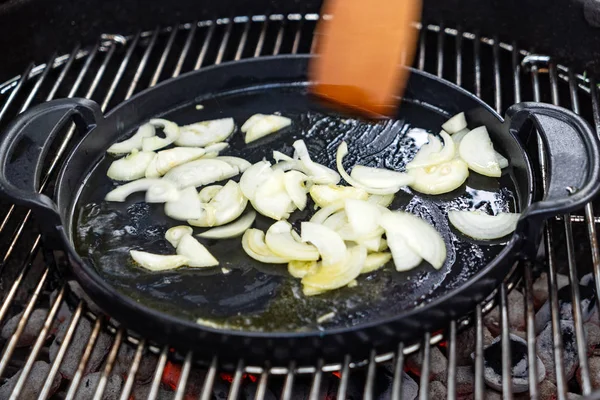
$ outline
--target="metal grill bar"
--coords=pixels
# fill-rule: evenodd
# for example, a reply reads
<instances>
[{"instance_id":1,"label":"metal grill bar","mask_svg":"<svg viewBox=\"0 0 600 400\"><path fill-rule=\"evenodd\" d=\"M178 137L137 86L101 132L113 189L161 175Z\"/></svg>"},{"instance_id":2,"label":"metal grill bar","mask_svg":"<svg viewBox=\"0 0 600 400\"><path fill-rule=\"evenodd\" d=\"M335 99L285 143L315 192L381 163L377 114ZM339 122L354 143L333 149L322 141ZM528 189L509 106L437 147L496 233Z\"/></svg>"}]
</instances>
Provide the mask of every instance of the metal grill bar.
<instances>
[{"instance_id":1,"label":"metal grill bar","mask_svg":"<svg viewBox=\"0 0 600 400\"><path fill-rule=\"evenodd\" d=\"M198 31L205 33L194 68L199 68L206 63L214 34L219 24L218 46L213 64L242 57L253 27L259 27L253 55L280 54L287 48L295 54L308 36L303 32L310 28L304 21L314 22L319 16L275 16L244 17L174 26L166 31L158 28L151 32L139 33L127 40L119 35L107 36L88 52L76 46L68 56L57 57L53 55L43 67L28 66L22 75L12 81L10 92L5 99L0 98L0 122L20 98L24 98L20 110L30 107L46 81L57 72L57 76L46 98L53 99L75 63L82 65L70 89L68 97L74 96L93 70L92 81L85 95L90 99L100 85L108 85L108 91L101 101L102 109L107 109L122 80L134 54L142 53L124 98L129 98L136 90L162 35L166 33L166 41L160 48L160 57L148 85L156 85L172 57L176 60L172 76L185 72L185 62L190 52L195 50L195 39ZM377 364L394 360L392 399L402 399L404 356L420 348L423 357L420 375L420 398L425 399L429 394L429 373L431 369L431 350L429 345L441 341L441 335L426 334L420 346L400 344L397 353L377 355L374 351L365 363L353 362L346 356L341 364L325 365L321 359L316 366L260 367L246 366L240 359L229 388L228 399L236 399L240 396L245 373L260 375L255 398L265 398L273 375L286 375L280 398L293 398L297 377L312 374L309 398L318 399L323 381L330 371L341 371L337 398L347 398L351 373L365 364L365 385L362 389L364 398L373 398L376 391ZM490 102L499 113L503 109L501 86L507 79L501 79L500 55L505 51L511 51L514 97L515 102L521 101L521 57L526 54L515 45L500 43L497 38L490 39L431 24L420 31L417 66L441 76L446 72L445 64L453 55L445 53L446 36L453 37L456 74L453 80L462 85L466 75L464 47L465 42L473 46L473 82L475 94L482 95L482 79L488 72L482 63L482 46L491 46L494 95ZM590 92L594 119L598 128L600 124L600 115L594 78L587 81L567 68L552 64L548 58L537 57L531 69L533 100L542 99L541 67L549 67L550 93L554 103L559 104L559 78L569 85L572 109L579 113L578 91L582 87ZM5 346L0 361L0 373L6 370L22 332L49 279L50 269L44 268L39 276L34 276L27 260L13 280L0 309L0 322L5 319L26 279L35 279L36 289L28 299L17 328ZM595 223L600 219L594 216L593 206L589 204L585 210L585 218L575 215L561 218L566 237L567 261L571 283L578 282L573 235L574 224L585 222L590 241L596 288L600 289L600 265ZM552 228L550 224L545 238L549 267L549 282L558 394L559 398L566 398L567 384L564 374L557 294L557 266L553 253ZM529 394L533 398L540 396L536 379L534 313L532 294L533 277L530 265L524 265L525 308L529 362ZM46 377L40 398L46 398L50 393L52 383L71 343L76 335L86 306L81 302L72 315L62 343ZM476 333L474 367L474 399L486 398L483 371L483 312L490 309L492 305L479 305L475 311L473 318ZM572 285L573 310L578 350L581 362L583 395L591 392L578 285ZM448 398L456 399L456 340L462 321L452 321L447 332L446 352L448 359L447 382ZM96 320L85 350L65 398L74 398L100 333L107 325L102 318ZM20 218L3 258L6 264L22 239L31 213L19 217L16 208L10 207L0 226L0 235L9 235L5 230L10 220ZM101 398L116 360L116 356L126 337L126 332L118 329L93 398ZM145 353L152 348L143 340L139 340L119 398L125 399L132 394L135 378ZM42 333L29 352L11 398L18 398L44 343ZM499 291L503 344L509 345L508 327L510 310L508 304L509 285L503 285ZM165 346L159 356L152 380L148 398L157 398L169 351ZM194 359L189 352L183 361L179 383L175 391L175 399L184 398ZM213 359L204 380L199 399L210 399L219 371L217 360ZM42 190L48 184L74 133L70 130L51 161L49 170L44 175ZM43 332L48 332L63 301L66 288L61 286L44 322ZM505 348L502 361L505 398L511 398L509 374L511 367L510 352ZM102 79L108 66L118 54L119 67L110 83L105 84ZM435 60L426 59L429 40L428 31L434 32ZM33 259L38 252L40 241L38 237L33 240L26 260ZM292 29L292 42L286 48L286 29ZM183 42L178 55L171 54L176 42ZM102 52L103 57L98 67L93 67ZM240 32L233 29L236 24L244 24ZM235 49L235 56L228 56L228 48ZM274 43L266 39L273 31ZM317 41L308 43L312 52ZM266 49L267 43L273 43L273 49Z\"/></svg>"}]
</instances>

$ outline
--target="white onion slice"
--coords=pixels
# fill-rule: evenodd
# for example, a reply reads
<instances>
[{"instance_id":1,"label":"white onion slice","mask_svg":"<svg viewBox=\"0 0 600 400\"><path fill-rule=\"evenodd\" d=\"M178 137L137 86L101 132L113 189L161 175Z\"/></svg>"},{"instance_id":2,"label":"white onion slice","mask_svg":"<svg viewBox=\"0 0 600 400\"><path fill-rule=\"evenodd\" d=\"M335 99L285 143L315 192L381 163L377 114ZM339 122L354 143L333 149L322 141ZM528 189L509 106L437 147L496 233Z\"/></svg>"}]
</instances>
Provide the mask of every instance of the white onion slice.
<instances>
[{"instance_id":1,"label":"white onion slice","mask_svg":"<svg viewBox=\"0 0 600 400\"><path fill-rule=\"evenodd\" d=\"M215 182L233 177L239 173L238 169L223 161L215 159L206 159L203 158L181 165L172 169L165 174L164 178L175 183L178 188L184 188L190 186L196 187L210 184Z\"/></svg>"},{"instance_id":2,"label":"white onion slice","mask_svg":"<svg viewBox=\"0 0 600 400\"><path fill-rule=\"evenodd\" d=\"M180 190L180 197L175 201L169 201L165 203L164 211L167 216L173 219L181 221L188 221L186 220L201 218L205 213L203 206L194 187L188 187Z\"/></svg>"},{"instance_id":3,"label":"white onion slice","mask_svg":"<svg viewBox=\"0 0 600 400\"><path fill-rule=\"evenodd\" d=\"M209 203L219 192L223 187L222 185L211 185L203 188L199 191L198 196L199 198L202 203Z\"/></svg>"},{"instance_id":4,"label":"white onion slice","mask_svg":"<svg viewBox=\"0 0 600 400\"><path fill-rule=\"evenodd\" d=\"M284 186L287 193L290 197L295 206L300 210L304 210L306 206L307 202L307 189L304 183L308 178L304 173L297 171L287 171L284 176Z\"/></svg>"},{"instance_id":5,"label":"white onion slice","mask_svg":"<svg viewBox=\"0 0 600 400\"><path fill-rule=\"evenodd\" d=\"M316 272L318 268L318 263L315 261L301 261L293 260L288 263L288 272L295 278L302 278L308 275L312 274Z\"/></svg>"},{"instance_id":6,"label":"white onion slice","mask_svg":"<svg viewBox=\"0 0 600 400\"><path fill-rule=\"evenodd\" d=\"M205 149L197 148L176 147L171 149L160 151L148 166L145 172L145 178L157 178L163 175L171 169L178 166L202 157L205 153Z\"/></svg>"},{"instance_id":7,"label":"white onion slice","mask_svg":"<svg viewBox=\"0 0 600 400\"><path fill-rule=\"evenodd\" d=\"M156 183L151 185L146 191L145 201L148 203L164 203L170 201L176 201L180 198L180 193L176 186L171 182L166 180L158 179L153 179L153 181L157 181Z\"/></svg>"},{"instance_id":8,"label":"white onion slice","mask_svg":"<svg viewBox=\"0 0 600 400\"><path fill-rule=\"evenodd\" d=\"M337 211L326 218L321 224L337 232L339 230L343 228L348 223L347 216L345 211ZM315 222L312 219L311 222Z\"/></svg>"},{"instance_id":9,"label":"white onion slice","mask_svg":"<svg viewBox=\"0 0 600 400\"><path fill-rule=\"evenodd\" d=\"M416 179L410 187L422 193L436 195L450 192L458 188L465 182L469 175L467 164L460 159L455 159L445 163L423 168L413 169L408 172Z\"/></svg>"},{"instance_id":10,"label":"white onion slice","mask_svg":"<svg viewBox=\"0 0 600 400\"><path fill-rule=\"evenodd\" d=\"M509 165L509 160L496 151L495 153L496 159L500 168L503 169L508 167Z\"/></svg>"},{"instance_id":11,"label":"white onion slice","mask_svg":"<svg viewBox=\"0 0 600 400\"><path fill-rule=\"evenodd\" d=\"M185 257L189 259L188 266L191 267L210 267L219 265L218 261L200 242L190 235L186 235L181 238L176 250L177 254Z\"/></svg>"},{"instance_id":12,"label":"white onion slice","mask_svg":"<svg viewBox=\"0 0 600 400\"><path fill-rule=\"evenodd\" d=\"M363 185L375 188L387 188L391 186L406 186L411 184L415 179L406 173L399 172L383 168L377 168L359 165L355 165L351 171L350 176Z\"/></svg>"},{"instance_id":13,"label":"white onion slice","mask_svg":"<svg viewBox=\"0 0 600 400\"><path fill-rule=\"evenodd\" d=\"M305 243L297 242L291 234L292 228L291 224L286 221L279 221L275 223L266 231L265 242L268 247L275 255L292 260L305 261L318 260L320 256L319 252L315 246Z\"/></svg>"},{"instance_id":14,"label":"white onion slice","mask_svg":"<svg viewBox=\"0 0 600 400\"><path fill-rule=\"evenodd\" d=\"M324 207L318 211L311 217L310 222L317 224L323 224L332 214L336 213L341 210L343 210L345 206L344 202L340 200L334 203L328 205Z\"/></svg>"},{"instance_id":15,"label":"white onion slice","mask_svg":"<svg viewBox=\"0 0 600 400\"><path fill-rule=\"evenodd\" d=\"M467 128L467 123L464 112L455 115L448 120L442 125L442 129L450 134L454 134L466 128Z\"/></svg>"},{"instance_id":16,"label":"white onion slice","mask_svg":"<svg viewBox=\"0 0 600 400\"><path fill-rule=\"evenodd\" d=\"M375 235L368 237L364 237L360 239L356 240L356 243L361 245L365 247L369 252L379 252L381 247L382 247L381 243L383 239L382 235L384 231L382 229L376 231Z\"/></svg>"},{"instance_id":17,"label":"white onion slice","mask_svg":"<svg viewBox=\"0 0 600 400\"><path fill-rule=\"evenodd\" d=\"M219 156L215 158L218 160L224 161L233 166L238 168L241 173L242 171L242 173L249 168L252 164L246 160L242 158L230 156Z\"/></svg>"},{"instance_id":18,"label":"white onion slice","mask_svg":"<svg viewBox=\"0 0 600 400\"><path fill-rule=\"evenodd\" d=\"M276 150L274 150L273 153L273 158L277 164L278 163L284 161L295 161L293 158L283 153Z\"/></svg>"},{"instance_id":19,"label":"white onion slice","mask_svg":"<svg viewBox=\"0 0 600 400\"><path fill-rule=\"evenodd\" d=\"M291 119L277 115L254 114L243 124L240 130L245 134L245 143L248 144L265 136L278 131L292 124Z\"/></svg>"},{"instance_id":20,"label":"white onion slice","mask_svg":"<svg viewBox=\"0 0 600 400\"><path fill-rule=\"evenodd\" d=\"M177 247L182 237L188 235L192 235L193 231L191 227L185 225L176 226L171 228L167 230L165 234L165 238L173 247Z\"/></svg>"},{"instance_id":21,"label":"white onion slice","mask_svg":"<svg viewBox=\"0 0 600 400\"><path fill-rule=\"evenodd\" d=\"M499 213L494 216L485 214L478 211L448 211L448 218L454 227L464 234L473 238L485 240L501 238L508 235L514 231L520 217L520 213Z\"/></svg>"},{"instance_id":22,"label":"white onion slice","mask_svg":"<svg viewBox=\"0 0 600 400\"><path fill-rule=\"evenodd\" d=\"M205 210L209 205L209 210L200 217L193 219L189 219L188 223L193 226L206 227L225 224L234 220L240 216L246 207L248 200L243 194L238 183L234 181L230 180L223 187L213 198L208 205L204 205ZM210 214L214 212L214 221L211 221L208 214ZM199 196L196 196L199 203L200 201Z\"/></svg>"},{"instance_id":23,"label":"white onion slice","mask_svg":"<svg viewBox=\"0 0 600 400\"><path fill-rule=\"evenodd\" d=\"M252 210L247 213L235 221L229 224L223 226L210 229L204 232L197 235L198 237L210 239L224 239L236 237L241 235L248 229L252 226L256 217L256 212Z\"/></svg>"},{"instance_id":24,"label":"white onion slice","mask_svg":"<svg viewBox=\"0 0 600 400\"><path fill-rule=\"evenodd\" d=\"M214 143L223 141L233 133L235 126L233 118L223 118L214 120L204 121L180 127L180 134L175 143L178 146L193 147L204 147Z\"/></svg>"},{"instance_id":25,"label":"white onion slice","mask_svg":"<svg viewBox=\"0 0 600 400\"><path fill-rule=\"evenodd\" d=\"M430 263L434 268L439 269L443 266L447 256L445 243L440 234L435 228L422 219L412 214L399 211L389 213L381 220L381 224L386 231L386 236L393 255L394 250L388 233L401 235L411 249L421 257Z\"/></svg>"},{"instance_id":26,"label":"white onion slice","mask_svg":"<svg viewBox=\"0 0 600 400\"><path fill-rule=\"evenodd\" d=\"M322 258L323 265L326 266L333 265L344 260L346 253L346 245L338 233L324 226L310 222L301 222L301 237L303 242L311 242L318 250Z\"/></svg>"},{"instance_id":27,"label":"white onion slice","mask_svg":"<svg viewBox=\"0 0 600 400\"><path fill-rule=\"evenodd\" d=\"M120 159L113 161L108 169L107 174L108 177L114 180L121 181L130 181L142 178L144 177L146 169L157 155L153 152L140 152L137 150L133 150L130 154Z\"/></svg>"},{"instance_id":28,"label":"white onion slice","mask_svg":"<svg viewBox=\"0 0 600 400\"><path fill-rule=\"evenodd\" d=\"M153 271L163 271L178 268L188 264L189 260L185 257L180 255L160 255L131 249L130 254L134 261L144 268Z\"/></svg>"},{"instance_id":29,"label":"white onion slice","mask_svg":"<svg viewBox=\"0 0 600 400\"><path fill-rule=\"evenodd\" d=\"M174 187L173 185L165 184L162 180L158 179L145 179L139 179L120 186L114 189L108 193L105 197L105 201L124 202L127 197L132 194L136 192L144 191L148 191L153 185L159 185Z\"/></svg>"},{"instance_id":30,"label":"white onion slice","mask_svg":"<svg viewBox=\"0 0 600 400\"><path fill-rule=\"evenodd\" d=\"M413 159L406 165L406 169L408 170L427 167L443 163L451 160L455 157L456 151L455 143L448 133L441 131L439 135L443 138L444 145L442 149L438 151L432 151L433 147L429 147L429 144L424 145L417 153ZM428 135L430 138L430 143L434 136L432 135Z\"/></svg>"},{"instance_id":31,"label":"white onion slice","mask_svg":"<svg viewBox=\"0 0 600 400\"><path fill-rule=\"evenodd\" d=\"M394 198L394 194L390 194L386 195L370 195L367 200L370 203L378 205L378 206L387 207L393 202Z\"/></svg>"},{"instance_id":32,"label":"white onion slice","mask_svg":"<svg viewBox=\"0 0 600 400\"><path fill-rule=\"evenodd\" d=\"M261 214L270 218L277 220L285 219L289 218L290 210L293 210L293 204L291 198L285 189L284 178L285 172L278 170L272 173L267 180L262 183L257 189L255 193L254 199L251 199L253 207Z\"/></svg>"},{"instance_id":33,"label":"white onion slice","mask_svg":"<svg viewBox=\"0 0 600 400\"><path fill-rule=\"evenodd\" d=\"M467 164L470 169L482 175L493 177L501 177L501 171L492 142L485 126L481 126L472 130L464 136L460 144L459 149L460 156Z\"/></svg>"},{"instance_id":34,"label":"white onion slice","mask_svg":"<svg viewBox=\"0 0 600 400\"><path fill-rule=\"evenodd\" d=\"M242 246L247 255L256 260L264 263L283 264L288 263L290 260L276 255L268 248L265 242L265 233L259 230L251 228L251 229L246 230L242 238Z\"/></svg>"},{"instance_id":35,"label":"white onion slice","mask_svg":"<svg viewBox=\"0 0 600 400\"><path fill-rule=\"evenodd\" d=\"M402 235L396 232L392 230L386 230L387 244L393 257L396 270L400 272L411 270L417 266L422 262L422 257L410 248L407 242Z\"/></svg>"},{"instance_id":36,"label":"white onion slice","mask_svg":"<svg viewBox=\"0 0 600 400\"><path fill-rule=\"evenodd\" d=\"M378 252L372 253L367 255L365 261L361 270L359 274L364 274L372 272L377 270L381 268L390 261L392 257L391 253L387 252Z\"/></svg>"},{"instance_id":37,"label":"white onion slice","mask_svg":"<svg viewBox=\"0 0 600 400\"><path fill-rule=\"evenodd\" d=\"M142 150L142 143L143 139L151 137L155 135L155 127L151 124L147 123L140 126L134 135L127 139L121 142L111 145L107 150L108 153L115 154L124 154L132 152L134 150Z\"/></svg>"},{"instance_id":38,"label":"white onion slice","mask_svg":"<svg viewBox=\"0 0 600 400\"><path fill-rule=\"evenodd\" d=\"M316 185L316 184L311 187L309 192L316 205L320 207L326 207L341 200L348 199L366 200L369 196L367 192L362 189L349 186L335 185L332 184L328 185Z\"/></svg>"},{"instance_id":39,"label":"white onion slice","mask_svg":"<svg viewBox=\"0 0 600 400\"><path fill-rule=\"evenodd\" d=\"M381 213L376 205L367 202L363 200L347 199L345 201L345 210L347 217L349 223L356 236L360 238L368 236L372 236L378 227L381 217Z\"/></svg>"},{"instance_id":40,"label":"white onion slice","mask_svg":"<svg viewBox=\"0 0 600 400\"><path fill-rule=\"evenodd\" d=\"M336 159L336 163L338 171L347 183L356 188L362 189L371 194L392 194L397 192L400 190L400 186L396 185L393 185L387 188L375 188L364 185L360 183L351 177L344 169L342 163L343 158L348 154L348 148L346 142L342 142L337 150Z\"/></svg>"},{"instance_id":41,"label":"white onion slice","mask_svg":"<svg viewBox=\"0 0 600 400\"><path fill-rule=\"evenodd\" d=\"M154 151L165 147L171 144L176 141L179 136L180 132L179 126L174 122L163 119L152 119L148 122L155 127L162 127L165 136L166 137L162 138L158 136L147 137L142 140L142 147L143 151Z\"/></svg>"},{"instance_id":42,"label":"white onion slice","mask_svg":"<svg viewBox=\"0 0 600 400\"><path fill-rule=\"evenodd\" d=\"M320 265L315 273L309 274L302 278L303 292L306 296L315 295L330 290L336 289L347 285L358 277L365 262L367 254L366 248L359 246L353 246L345 253L343 258L337 263L330 265Z\"/></svg>"},{"instance_id":43,"label":"white onion slice","mask_svg":"<svg viewBox=\"0 0 600 400\"><path fill-rule=\"evenodd\" d=\"M455 144L457 150L455 156L455 157L459 157L459 146L461 142L465 135L469 133L471 131L467 128L464 129L452 135L452 138Z\"/></svg>"},{"instance_id":44,"label":"white onion slice","mask_svg":"<svg viewBox=\"0 0 600 400\"><path fill-rule=\"evenodd\" d=\"M206 152L204 158L213 158L217 157L220 152L226 149L230 145L226 142L216 142L218 143L211 144L205 147L204 149Z\"/></svg>"},{"instance_id":45,"label":"white onion slice","mask_svg":"<svg viewBox=\"0 0 600 400\"><path fill-rule=\"evenodd\" d=\"M257 189L266 181L268 180L273 173L270 162L264 160L256 163L247 169L242 175L240 179L240 186L243 193L248 199L252 200L255 198Z\"/></svg>"},{"instance_id":46,"label":"white onion slice","mask_svg":"<svg viewBox=\"0 0 600 400\"><path fill-rule=\"evenodd\" d=\"M310 156L304 140L298 140L293 143L295 154L301 161L303 172L307 174L314 183L319 184L338 184L341 178L339 174L335 171L327 167L313 161Z\"/></svg>"}]
</instances>

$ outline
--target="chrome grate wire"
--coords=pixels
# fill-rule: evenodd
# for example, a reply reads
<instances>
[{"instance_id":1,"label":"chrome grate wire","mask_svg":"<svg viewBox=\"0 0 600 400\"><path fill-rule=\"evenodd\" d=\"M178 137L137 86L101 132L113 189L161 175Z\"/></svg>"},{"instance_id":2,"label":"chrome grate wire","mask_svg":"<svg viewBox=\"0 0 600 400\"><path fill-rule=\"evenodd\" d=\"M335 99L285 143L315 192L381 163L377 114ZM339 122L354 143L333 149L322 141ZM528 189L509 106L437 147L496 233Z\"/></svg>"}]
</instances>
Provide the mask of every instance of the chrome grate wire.
<instances>
[{"instance_id":1,"label":"chrome grate wire","mask_svg":"<svg viewBox=\"0 0 600 400\"><path fill-rule=\"evenodd\" d=\"M26 66L22 74L0 85L0 129L15 115L42 101L60 97L83 96L97 101L105 111L136 93L161 81L202 67L227 61L267 55L307 53L314 49L313 30L319 16L293 14L228 18L157 28L128 37L104 34L93 47L75 46L71 53L58 56L54 53L45 64ZM548 101L583 114L600 130L600 106L595 80L578 74L548 57L530 53L498 39L447 27L441 24L414 27L420 30L416 67L452 81L481 97L501 114L511 103L525 100ZM472 322L475 328L474 399L486 399L483 362L484 334L483 315L497 303L500 308L504 399L513 398L508 377L511 364L508 294L520 277L525 294L525 319L529 359L529 397L537 399L540 394L536 379L535 344L532 265L518 267L516 278L505 282L490 301L478 306L468 318L452 322L442 337L440 332L426 334L419 343L400 343L395 353L377 354L373 351L368 360L354 362L348 357L336 364L325 365L321 359L313 366L270 367L246 365L241 359L235 367L227 399L236 399L241 393L245 373L258 376L255 398L264 399L271 378L280 377L284 380L280 398L293 399L295 384L301 377L311 377L309 399L318 399L325 373L340 372L337 399L346 399L351 375L364 374L363 399L373 398L376 384L376 364L393 361L392 399L402 399L402 374L408 354L419 351L422 357L420 399L428 399L431 347L445 338L448 358L447 385L449 399L456 399L456 337L461 328ZM18 399L35 362L39 357L47 335L69 289L64 282L54 282L48 265L41 261L42 247L29 211L9 204L0 210L0 236L2 295L0 325L16 310L24 310L18 325L0 354L0 377L20 367L22 371L9 399ZM548 272L558 399L566 399L568 389L564 371L563 348L560 332L557 275L560 266L554 249L566 248L566 268L570 282L578 282L581 274L575 243L573 230L584 230L590 242L585 245L595 279L596 293L600 293L600 252L595 225L600 219L594 215L594 204L588 204L582 215L566 215L548 223L544 235ZM135 378L143 359L151 353L158 354L148 398L157 399L163 373L173 353L168 346L160 348L111 325L102 317L95 320L73 378L63 398L74 399L101 331L112 330L114 337L93 398L101 399L120 347L131 346L135 351L120 396L121 400L130 398ZM186 385L198 360L208 365L200 393L200 399L209 399L221 368L218 359L196 360L191 352L183 356L181 373L173 394L175 399L186 398ZM82 320L87 317L88 307L82 300L71 314L66 333L38 398L50 396L52 383ZM580 364L583 396L592 394L578 285L572 285L573 314ZM35 306L47 301L48 314L41 333L21 362L16 360L16 345ZM48 189L63 157L72 145L75 129L69 129L51 158L39 190ZM48 293L56 288L59 294L48 302ZM561 242L554 239L558 231L565 238Z\"/></svg>"}]
</instances>

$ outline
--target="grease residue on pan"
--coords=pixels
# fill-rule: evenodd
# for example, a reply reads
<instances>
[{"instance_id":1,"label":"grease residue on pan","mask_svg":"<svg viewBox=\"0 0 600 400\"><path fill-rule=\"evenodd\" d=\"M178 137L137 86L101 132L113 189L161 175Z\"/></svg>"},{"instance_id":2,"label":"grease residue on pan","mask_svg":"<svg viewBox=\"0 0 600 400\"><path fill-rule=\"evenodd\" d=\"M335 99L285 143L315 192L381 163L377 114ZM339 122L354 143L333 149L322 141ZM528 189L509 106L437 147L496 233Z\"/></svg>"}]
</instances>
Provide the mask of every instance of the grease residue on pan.
<instances>
[{"instance_id":1,"label":"grease residue on pan","mask_svg":"<svg viewBox=\"0 0 600 400\"><path fill-rule=\"evenodd\" d=\"M96 268L103 278L116 288L139 302L167 313L210 325L233 329L286 332L352 326L391 316L424 304L462 284L493 259L502 249L502 243L476 243L455 233L449 226L446 213L450 209L483 209L493 212L515 210L514 185L508 170L500 179L488 178L472 173L465 185L454 192L439 196L419 195L407 189L398 193L390 208L413 212L436 227L446 242L448 257L442 269L436 270L424 263L412 271L401 273L395 271L391 263L381 270L358 277L358 287L345 288L314 297L303 297L299 281L288 275L286 266L262 264L247 257L241 247L240 239L202 241L222 264L216 268L187 268L157 273L144 270L134 265L128 253L132 248L166 254L175 252L163 237L166 229L182 223L165 217L162 205L143 203L143 195L133 195L124 203L105 203L102 197L116 185L105 176L112 158L108 156L95 166L80 195L73 227L75 244L79 253ZM291 127L246 146L238 129L230 139L230 148L222 154L240 156L254 163L265 157L270 159L273 149L292 155L292 142L301 137L305 140L310 153L316 161L335 168L335 151L343 139L348 142L350 152L344 161L346 168L358 164L402 170L429 133L438 131L447 116L419 104L404 102L396 120L375 122L358 120L330 114L310 101L302 87L284 87L226 95L202 101L203 110L196 110L194 104L163 116L180 124L209 119L232 116L239 127L251 114L280 112L294 121ZM292 214L291 222L306 220L315 210L310 200L307 210ZM273 221L260 216L254 226L265 231ZM318 317L333 312L335 316L317 324ZM230 269L232 273L222 274L221 267Z\"/></svg>"}]
</instances>

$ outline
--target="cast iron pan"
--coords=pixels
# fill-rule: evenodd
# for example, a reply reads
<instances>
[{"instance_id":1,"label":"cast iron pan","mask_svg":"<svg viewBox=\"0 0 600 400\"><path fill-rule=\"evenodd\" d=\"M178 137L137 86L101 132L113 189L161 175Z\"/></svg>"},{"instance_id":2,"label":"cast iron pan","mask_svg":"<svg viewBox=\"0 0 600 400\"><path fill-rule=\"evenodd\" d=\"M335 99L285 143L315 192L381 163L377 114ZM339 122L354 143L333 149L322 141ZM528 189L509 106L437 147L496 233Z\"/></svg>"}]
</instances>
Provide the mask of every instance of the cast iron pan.
<instances>
[{"instance_id":1,"label":"cast iron pan","mask_svg":"<svg viewBox=\"0 0 600 400\"><path fill-rule=\"evenodd\" d=\"M156 341L190 348L205 356L216 354L223 360L243 358L248 362L314 361L318 356L338 362L345 353L364 358L372 347L382 351L395 347L399 340L413 340L424 331L443 328L448 320L469 312L495 289L518 260L534 255L543 219L579 208L597 194L600 174L598 142L589 126L575 114L553 106L530 103L517 104L509 109L506 122L472 94L424 72L413 71L396 121L369 122L336 115L310 98L306 78L308 56L285 56L230 63L187 74L139 94L103 117L94 102L81 99L59 100L43 104L19 116L4 134L0 146L0 191L12 200L36 211L48 246L65 251L70 261L67 277L75 276L87 293L109 314L128 327ZM315 160L334 168L335 149L345 139L351 152L344 163L402 169L425 138L425 132L409 130L416 127L436 134L447 117L465 110L471 128L486 124L497 149L511 161L499 180L472 173L464 186L443 196L426 196L406 190L398 193L391 208L409 210L430 222L443 235L448 251L446 264L438 272L425 263L410 272L399 273L391 266L359 278L359 285L306 299L301 293L299 281L289 277L285 266L260 264L245 255L238 239L204 242L222 264L219 268L202 270L186 268L160 273L148 272L133 265L127 252L133 248L162 253L175 253L164 239L165 230L180 223L165 217L161 205L145 205L140 194L121 204L103 202L104 195L116 185L105 176L111 157L104 152L113 143L131 134L139 125L155 117L171 119L180 124L232 116L239 127L251 114L280 112L294 121L291 127L246 146L238 130L230 139L230 147L225 153L257 162L277 149L291 155L293 140L304 138ZM523 214L516 231L509 239L480 243L461 235L448 226L447 209L478 209L493 211L517 211ZM85 134L69 156L59 176L54 200L37 192L41 167L49 146L68 122L75 121ZM548 184L545 194L530 156L524 147L535 144L536 127L548 153ZM259 217L255 226L265 230L272 221ZM306 219L312 211L296 212L291 220ZM336 315L322 324L316 322L319 316L332 312ZM225 275L220 267L232 270Z\"/></svg>"}]
</instances>

